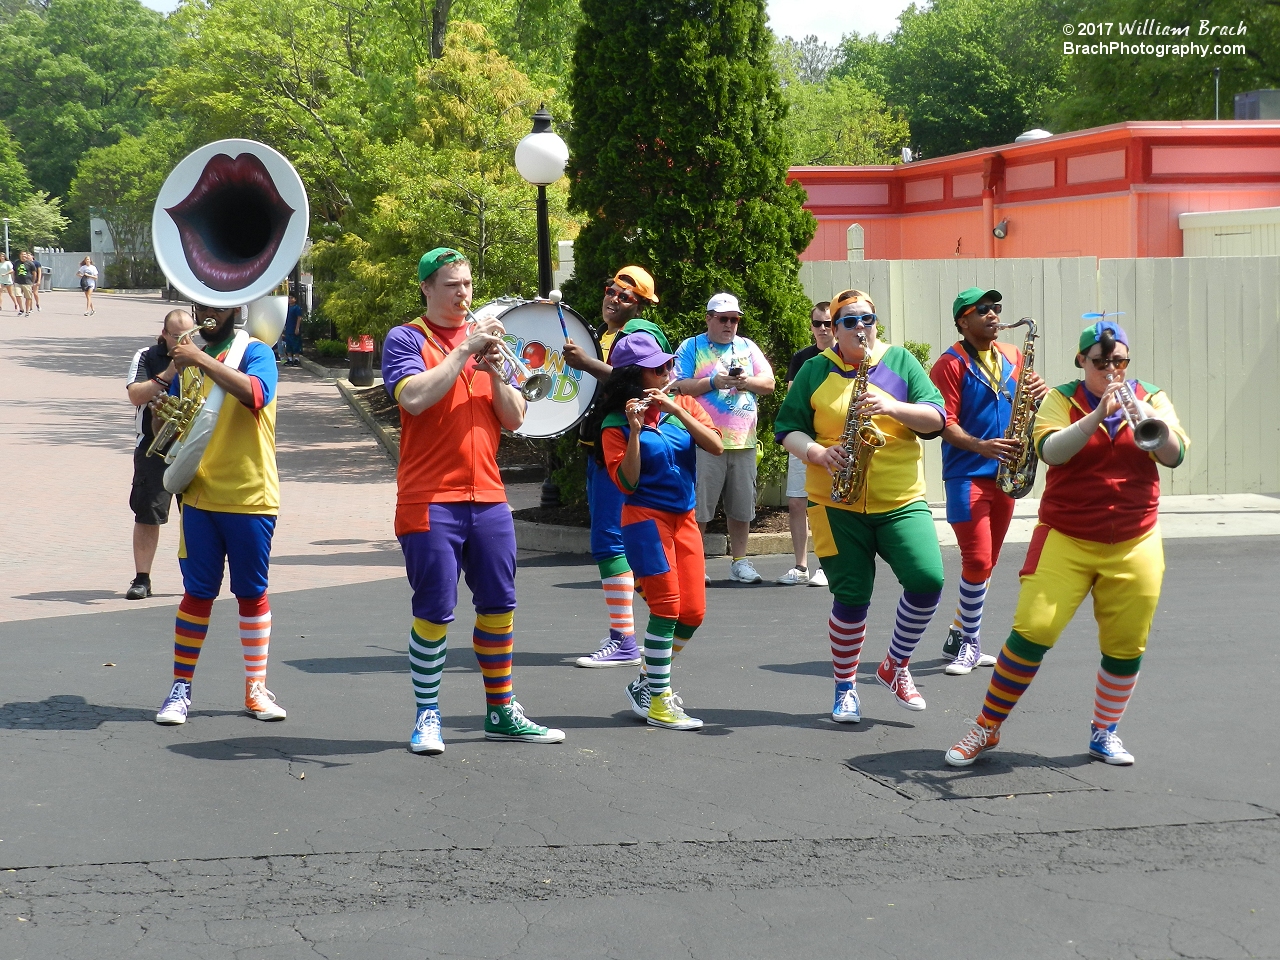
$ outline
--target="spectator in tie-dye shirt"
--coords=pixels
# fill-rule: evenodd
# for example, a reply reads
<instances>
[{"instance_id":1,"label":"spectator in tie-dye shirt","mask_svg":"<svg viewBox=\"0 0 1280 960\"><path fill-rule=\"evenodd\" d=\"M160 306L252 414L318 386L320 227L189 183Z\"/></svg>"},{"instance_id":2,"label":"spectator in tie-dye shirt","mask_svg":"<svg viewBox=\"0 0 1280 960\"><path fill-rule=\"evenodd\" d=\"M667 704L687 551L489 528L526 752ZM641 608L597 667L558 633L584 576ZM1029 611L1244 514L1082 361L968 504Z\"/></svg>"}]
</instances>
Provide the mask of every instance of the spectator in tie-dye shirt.
<instances>
[{"instance_id":1,"label":"spectator in tie-dye shirt","mask_svg":"<svg viewBox=\"0 0 1280 960\"><path fill-rule=\"evenodd\" d=\"M730 580L758 584L762 579L746 556L750 521L755 518L757 397L773 393L776 384L770 363L756 344L737 333L742 314L737 298L729 293L717 293L709 301L706 314L707 332L685 340L677 350L675 360L676 392L697 398L723 436L724 454L716 458L698 451L696 517L703 534L723 494L732 559Z\"/></svg>"}]
</instances>

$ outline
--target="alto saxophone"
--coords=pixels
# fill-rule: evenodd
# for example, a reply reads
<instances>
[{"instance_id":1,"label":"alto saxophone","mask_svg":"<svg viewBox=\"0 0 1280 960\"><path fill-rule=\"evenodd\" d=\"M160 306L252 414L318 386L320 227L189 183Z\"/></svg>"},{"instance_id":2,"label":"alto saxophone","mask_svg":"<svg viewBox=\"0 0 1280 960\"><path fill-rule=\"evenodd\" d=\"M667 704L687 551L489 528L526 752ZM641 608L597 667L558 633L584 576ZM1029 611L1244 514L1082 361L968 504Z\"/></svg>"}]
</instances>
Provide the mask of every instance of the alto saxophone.
<instances>
[{"instance_id":1,"label":"alto saxophone","mask_svg":"<svg viewBox=\"0 0 1280 960\"><path fill-rule=\"evenodd\" d=\"M1036 322L1028 317L1009 324L999 324L997 329L1010 329L1027 324L1028 330L1022 348L1023 362L1012 403L1011 417L1004 438L1017 441L1019 445L1015 454L1000 461L995 482L1004 493L1016 499L1022 498L1030 492L1035 482L1038 460L1033 443L1032 430L1039 402L1031 397L1029 378L1034 372L1035 346L1034 342L1038 335Z\"/></svg>"},{"instance_id":2,"label":"alto saxophone","mask_svg":"<svg viewBox=\"0 0 1280 960\"><path fill-rule=\"evenodd\" d=\"M846 463L833 477L831 496L832 502L849 503L857 501L861 496L866 480L871 457L875 450L885 445L886 438L882 431L873 424L871 414L862 414L856 408L858 400L867 391L872 349L868 346L866 335L860 332L857 339L863 350L863 355L852 383L852 393L843 432L839 440L839 445L847 455Z\"/></svg>"}]
</instances>

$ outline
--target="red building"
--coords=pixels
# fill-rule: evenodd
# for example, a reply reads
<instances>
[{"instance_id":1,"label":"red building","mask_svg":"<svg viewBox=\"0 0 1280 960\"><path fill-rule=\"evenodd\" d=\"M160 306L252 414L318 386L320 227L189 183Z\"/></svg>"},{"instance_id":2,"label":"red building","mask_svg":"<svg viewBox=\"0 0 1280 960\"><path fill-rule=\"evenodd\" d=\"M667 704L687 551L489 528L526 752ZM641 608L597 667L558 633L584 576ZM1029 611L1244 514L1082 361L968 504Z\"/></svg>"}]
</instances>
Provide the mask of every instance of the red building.
<instances>
[{"instance_id":1,"label":"red building","mask_svg":"<svg viewBox=\"0 0 1280 960\"><path fill-rule=\"evenodd\" d=\"M933 259L959 257L1181 257L1184 248L1177 218L1182 213L1280 206L1280 121L1157 121L1124 123L901 165L840 167L793 167L788 174L808 191L807 207L818 219L818 230L801 260L857 260L858 231L849 227L861 227L861 259ZM996 239L992 230L1007 220L1004 239Z\"/></svg>"}]
</instances>

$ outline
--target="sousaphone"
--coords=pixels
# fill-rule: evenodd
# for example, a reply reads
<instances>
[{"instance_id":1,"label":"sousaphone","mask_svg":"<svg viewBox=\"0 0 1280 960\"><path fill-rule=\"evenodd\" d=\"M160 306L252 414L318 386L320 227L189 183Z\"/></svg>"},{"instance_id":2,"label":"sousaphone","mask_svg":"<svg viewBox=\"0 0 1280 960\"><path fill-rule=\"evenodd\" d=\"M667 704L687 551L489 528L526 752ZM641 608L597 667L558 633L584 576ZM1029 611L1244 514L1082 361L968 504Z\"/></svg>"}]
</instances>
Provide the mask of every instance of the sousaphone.
<instances>
[{"instance_id":1,"label":"sousaphone","mask_svg":"<svg viewBox=\"0 0 1280 960\"><path fill-rule=\"evenodd\" d=\"M246 315L223 362L237 367L251 337L273 346L280 336L287 315L287 297L269 295L292 271L303 251L309 227L309 205L302 181L293 166L277 151L253 140L227 139L204 145L185 157L168 176L153 208L152 237L156 261L172 286L193 303L222 308L246 306ZM175 430L176 437L165 456L168 463L163 485L172 493L181 493L194 476L217 419L226 392L215 384L198 410L187 410ZM169 420L164 407L155 411L159 418Z\"/></svg>"}]
</instances>

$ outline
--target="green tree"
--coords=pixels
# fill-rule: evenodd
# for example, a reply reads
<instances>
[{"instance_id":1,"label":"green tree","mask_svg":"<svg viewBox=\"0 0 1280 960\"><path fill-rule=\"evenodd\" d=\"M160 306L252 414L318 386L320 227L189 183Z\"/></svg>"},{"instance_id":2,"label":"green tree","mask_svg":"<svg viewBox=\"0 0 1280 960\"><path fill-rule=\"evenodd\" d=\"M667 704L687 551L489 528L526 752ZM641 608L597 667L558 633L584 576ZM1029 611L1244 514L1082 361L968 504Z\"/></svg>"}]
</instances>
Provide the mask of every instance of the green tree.
<instances>
[{"instance_id":1,"label":"green tree","mask_svg":"<svg viewBox=\"0 0 1280 960\"><path fill-rule=\"evenodd\" d=\"M5 124L0 123L0 210L6 214L32 194L33 188L24 165L19 157L18 146Z\"/></svg>"},{"instance_id":2,"label":"green tree","mask_svg":"<svg viewBox=\"0 0 1280 960\"><path fill-rule=\"evenodd\" d=\"M419 313L420 304L415 282L417 260L426 249L445 244L464 251L472 263L477 302L502 295L533 295L536 272L535 192L514 169L514 146L529 130L529 116L551 92L537 87L495 48L482 25L456 20L449 30L442 57L425 63L418 71L409 134L391 144L370 143L360 155L377 195L366 209L353 210L312 249L313 266L329 279L321 311L346 335L369 333L379 334ZM549 188L554 225L562 232L572 228L564 217L565 189Z\"/></svg>"},{"instance_id":3,"label":"green tree","mask_svg":"<svg viewBox=\"0 0 1280 960\"><path fill-rule=\"evenodd\" d=\"M1154 43L1163 41L1245 45L1245 54L1184 57L1145 54L1065 57L1070 92L1052 112L1053 130L1076 129L1126 121L1168 119L1212 119L1214 115L1214 67L1220 68L1221 117L1228 120L1234 116L1234 95L1248 90L1280 87L1280 7L1273 3L1260 3L1255 0L1165 0L1157 13L1133 0L1085 0L1064 11L1055 3L1046 0L1046 16L1060 23L1100 20L1119 24L1138 23L1152 17L1172 26L1191 26L1191 37L1175 38L1121 36L1115 31L1107 40ZM1202 19L1212 25L1247 26L1243 36L1207 37L1198 35Z\"/></svg>"},{"instance_id":4,"label":"green tree","mask_svg":"<svg viewBox=\"0 0 1280 960\"><path fill-rule=\"evenodd\" d=\"M879 96L866 88L852 76L831 77L820 83L799 82L786 85L785 94L788 107L785 125L791 145L790 160L793 165L885 164L898 162L901 148L909 142L910 131L906 121L887 107Z\"/></svg>"},{"instance_id":5,"label":"green tree","mask_svg":"<svg viewBox=\"0 0 1280 960\"><path fill-rule=\"evenodd\" d=\"M55 246L70 222L61 212L61 200L57 197L50 197L47 192L38 190L16 206L10 213L9 234L12 248L32 249L36 246Z\"/></svg>"},{"instance_id":6,"label":"green tree","mask_svg":"<svg viewBox=\"0 0 1280 960\"><path fill-rule=\"evenodd\" d=\"M933 157L1009 142L1028 129L1046 124L1052 107L1064 93L1064 66L1061 53L1061 21L1044 17L1044 0L935 0L927 7L910 6L900 15L898 31L891 35L883 64L888 103L905 111L913 144L920 156ZM863 62L875 66L879 52L873 46L852 44L851 49L864 57Z\"/></svg>"},{"instance_id":7,"label":"green tree","mask_svg":"<svg viewBox=\"0 0 1280 960\"><path fill-rule=\"evenodd\" d=\"M0 105L0 116L23 147L34 185L56 195L64 195L74 175L78 159L90 148L115 143L122 135L140 132L155 115L144 87L170 58L173 45L162 15L141 5L137 0L54 0L47 11L20 10L0 33L0 88L6 93Z\"/></svg>"}]
</instances>

